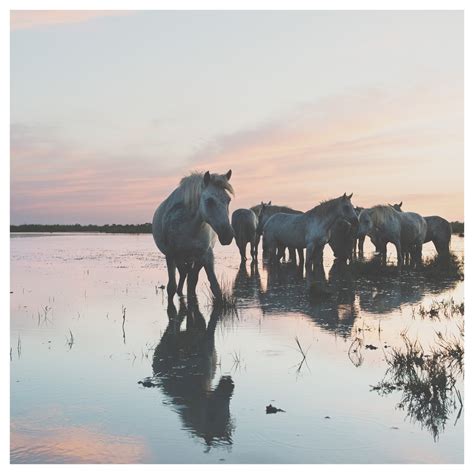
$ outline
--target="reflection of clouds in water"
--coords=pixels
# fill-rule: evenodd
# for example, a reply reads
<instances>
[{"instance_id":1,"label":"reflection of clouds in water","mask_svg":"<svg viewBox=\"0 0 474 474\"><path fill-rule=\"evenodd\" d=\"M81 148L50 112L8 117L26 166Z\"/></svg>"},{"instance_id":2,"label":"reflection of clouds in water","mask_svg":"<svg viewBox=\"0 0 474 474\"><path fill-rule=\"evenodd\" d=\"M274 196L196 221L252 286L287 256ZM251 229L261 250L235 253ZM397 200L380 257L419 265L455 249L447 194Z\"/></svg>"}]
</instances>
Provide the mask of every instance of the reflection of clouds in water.
<instances>
[{"instance_id":1,"label":"reflection of clouds in water","mask_svg":"<svg viewBox=\"0 0 474 474\"><path fill-rule=\"evenodd\" d=\"M186 430L203 439L207 446L231 445L234 425L230 415L230 401L234 388L234 384L230 376L223 376L213 389L212 384L216 372L217 358L214 339L216 325L222 315L222 310L217 307L213 308L207 325L196 300L189 301L187 307L184 300L180 300L179 312L172 302L168 307L169 324L155 350L153 361L153 377L144 381L145 385L158 386L170 399ZM181 331L181 324L186 320L186 328Z\"/></svg>"},{"instance_id":2,"label":"reflection of clouds in water","mask_svg":"<svg viewBox=\"0 0 474 474\"><path fill-rule=\"evenodd\" d=\"M65 426L47 427L34 419L25 420L16 418L11 424L11 462L32 463L135 463L142 462L149 457L149 449L144 440L136 437L105 433L97 427L91 426Z\"/></svg>"}]
</instances>

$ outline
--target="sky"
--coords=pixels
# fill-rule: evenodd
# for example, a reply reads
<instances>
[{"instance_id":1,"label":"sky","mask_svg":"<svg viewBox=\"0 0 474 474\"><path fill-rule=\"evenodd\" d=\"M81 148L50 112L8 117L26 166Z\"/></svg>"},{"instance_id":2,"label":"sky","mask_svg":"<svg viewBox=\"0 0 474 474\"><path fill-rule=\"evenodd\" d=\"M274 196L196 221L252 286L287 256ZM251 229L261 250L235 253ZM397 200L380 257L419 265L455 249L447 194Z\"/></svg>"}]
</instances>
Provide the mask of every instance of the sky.
<instances>
[{"instance_id":1,"label":"sky","mask_svg":"<svg viewBox=\"0 0 474 474\"><path fill-rule=\"evenodd\" d=\"M269 200L305 211L322 200L354 192L353 203L364 207L403 201L405 209L425 215L437 214L451 220L463 220L463 106L463 13L459 11L313 11L309 12L177 11L19 11L11 13L11 223L105 224L150 222L157 206L175 189L181 177L195 170L223 173L232 168L232 183L236 192L230 210Z\"/></svg>"}]
</instances>

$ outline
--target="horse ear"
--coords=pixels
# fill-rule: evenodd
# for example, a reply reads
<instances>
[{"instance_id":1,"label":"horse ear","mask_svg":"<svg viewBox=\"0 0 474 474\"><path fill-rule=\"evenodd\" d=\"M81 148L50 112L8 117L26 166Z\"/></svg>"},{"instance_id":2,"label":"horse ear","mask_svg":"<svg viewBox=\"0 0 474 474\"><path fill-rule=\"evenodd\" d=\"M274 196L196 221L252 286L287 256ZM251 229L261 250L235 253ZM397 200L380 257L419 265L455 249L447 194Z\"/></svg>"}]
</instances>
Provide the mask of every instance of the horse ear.
<instances>
[{"instance_id":1,"label":"horse ear","mask_svg":"<svg viewBox=\"0 0 474 474\"><path fill-rule=\"evenodd\" d=\"M344 198L348 197L346 195L346 192L345 192L342 197Z\"/></svg>"},{"instance_id":2,"label":"horse ear","mask_svg":"<svg viewBox=\"0 0 474 474\"><path fill-rule=\"evenodd\" d=\"M226 177L229 182L230 179L232 174L232 170L230 170L226 173Z\"/></svg>"},{"instance_id":3,"label":"horse ear","mask_svg":"<svg viewBox=\"0 0 474 474\"><path fill-rule=\"evenodd\" d=\"M210 174L208 170L204 175L204 179L203 177L204 182L204 186L208 186L208 185L210 181Z\"/></svg>"},{"instance_id":4,"label":"horse ear","mask_svg":"<svg viewBox=\"0 0 474 474\"><path fill-rule=\"evenodd\" d=\"M350 200L352 198L353 194L352 192L349 196L346 197Z\"/></svg>"},{"instance_id":5,"label":"horse ear","mask_svg":"<svg viewBox=\"0 0 474 474\"><path fill-rule=\"evenodd\" d=\"M268 204L268 206L270 206L272 202L273 201L269 201Z\"/></svg>"},{"instance_id":6,"label":"horse ear","mask_svg":"<svg viewBox=\"0 0 474 474\"><path fill-rule=\"evenodd\" d=\"M403 202L402 200L399 204L400 209L401 208L403 203Z\"/></svg>"}]
</instances>

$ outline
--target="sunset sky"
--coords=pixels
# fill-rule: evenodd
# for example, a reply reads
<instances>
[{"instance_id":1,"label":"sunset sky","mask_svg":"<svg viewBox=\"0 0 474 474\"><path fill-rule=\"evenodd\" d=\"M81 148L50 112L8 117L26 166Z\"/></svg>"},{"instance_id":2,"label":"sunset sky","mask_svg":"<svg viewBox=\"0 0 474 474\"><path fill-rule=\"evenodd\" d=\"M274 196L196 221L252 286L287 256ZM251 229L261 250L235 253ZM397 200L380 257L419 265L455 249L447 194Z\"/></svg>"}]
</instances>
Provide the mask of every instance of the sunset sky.
<instances>
[{"instance_id":1,"label":"sunset sky","mask_svg":"<svg viewBox=\"0 0 474 474\"><path fill-rule=\"evenodd\" d=\"M191 12L13 12L11 18L11 223L150 223L155 208L173 190L182 176L195 169L224 173L231 167L236 195L231 208L248 207L263 200L307 210L322 200L353 191L353 203L364 206L404 200L404 208L426 215L437 214L452 220L463 220L463 12Z\"/></svg>"}]
</instances>

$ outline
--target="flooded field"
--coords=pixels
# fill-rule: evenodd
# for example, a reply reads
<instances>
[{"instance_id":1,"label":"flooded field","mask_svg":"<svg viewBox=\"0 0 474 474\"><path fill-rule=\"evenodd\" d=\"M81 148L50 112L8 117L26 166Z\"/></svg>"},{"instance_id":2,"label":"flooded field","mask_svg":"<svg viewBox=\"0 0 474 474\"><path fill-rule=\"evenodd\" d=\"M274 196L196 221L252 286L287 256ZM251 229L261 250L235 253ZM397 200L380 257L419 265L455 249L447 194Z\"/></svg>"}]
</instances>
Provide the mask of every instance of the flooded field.
<instances>
[{"instance_id":1,"label":"flooded field","mask_svg":"<svg viewBox=\"0 0 474 474\"><path fill-rule=\"evenodd\" d=\"M325 250L325 284L311 294L301 273L289 263L270 269L260 261L257 268L240 264L237 248L216 246L216 271L232 301L225 309L213 307L203 271L198 287L198 300L168 305L166 293L166 263L149 235L59 234L51 235L11 234L11 463L463 463L463 369L459 349L463 332L463 281L453 274L439 275L435 271L376 274L362 264L349 267L334 265L330 249ZM453 237L452 252L462 260L464 239ZM434 248L425 244L424 256L434 255ZM267 415L267 405L283 410ZM366 243L368 257L373 249Z\"/></svg>"}]
</instances>

